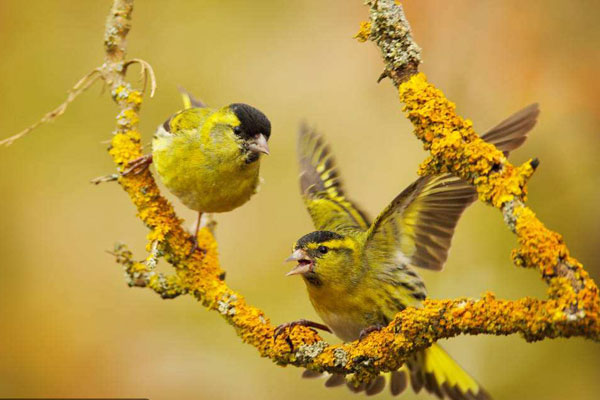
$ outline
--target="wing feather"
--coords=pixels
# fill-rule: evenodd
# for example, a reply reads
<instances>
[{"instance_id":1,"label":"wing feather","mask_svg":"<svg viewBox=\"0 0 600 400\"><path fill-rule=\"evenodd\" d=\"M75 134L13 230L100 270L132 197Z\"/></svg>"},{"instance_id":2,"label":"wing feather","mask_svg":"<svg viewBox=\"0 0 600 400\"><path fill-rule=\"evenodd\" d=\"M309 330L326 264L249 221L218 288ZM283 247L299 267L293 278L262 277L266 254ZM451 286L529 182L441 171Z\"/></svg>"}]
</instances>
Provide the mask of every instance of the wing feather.
<instances>
[{"instance_id":1,"label":"wing feather","mask_svg":"<svg viewBox=\"0 0 600 400\"><path fill-rule=\"evenodd\" d=\"M493 144L500 150L506 153L515 149L524 143L527 138L528 133L535 125L540 112L538 103L533 103L512 115L497 125L482 136L482 139L489 143Z\"/></svg>"},{"instance_id":2,"label":"wing feather","mask_svg":"<svg viewBox=\"0 0 600 400\"><path fill-rule=\"evenodd\" d=\"M297 148L300 171L300 189L307 208L317 230L341 231L346 230L366 230L369 226L368 218L355 204L345 197L340 176L329 148L320 135L303 124L299 131Z\"/></svg>"},{"instance_id":3,"label":"wing feather","mask_svg":"<svg viewBox=\"0 0 600 400\"><path fill-rule=\"evenodd\" d=\"M476 192L473 186L450 174L422 177L418 179L395 198L390 204L377 218L367 233L366 247L367 257L384 257L382 265L392 266L397 265L399 260L414 266L435 270L441 270L447 258L455 227L462 213L476 198ZM533 104L517 112L483 135L482 138L495 145L506 154L518 147L526 140L528 133L536 123L539 112L538 104Z\"/></svg>"}]
</instances>

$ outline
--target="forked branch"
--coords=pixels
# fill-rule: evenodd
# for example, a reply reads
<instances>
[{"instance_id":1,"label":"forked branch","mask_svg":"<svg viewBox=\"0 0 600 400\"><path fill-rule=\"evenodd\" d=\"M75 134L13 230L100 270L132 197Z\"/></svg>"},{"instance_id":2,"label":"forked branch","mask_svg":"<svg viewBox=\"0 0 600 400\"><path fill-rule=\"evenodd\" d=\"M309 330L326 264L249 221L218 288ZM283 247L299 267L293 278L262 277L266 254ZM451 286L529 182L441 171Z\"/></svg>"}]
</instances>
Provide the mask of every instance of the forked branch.
<instances>
[{"instance_id":1,"label":"forked branch","mask_svg":"<svg viewBox=\"0 0 600 400\"><path fill-rule=\"evenodd\" d=\"M115 249L116 260L125 266L131 286L149 287L166 299L189 293L210 310L216 310L233 326L243 341L256 347L260 354L282 365L292 364L318 371L352 374L355 381L366 381L379 372L397 370L408 356L440 339L463 334L487 334L502 335L518 333L529 341L555 337L581 336L597 341L600 337L600 304L597 287L579 262L571 256L560 235L547 229L526 205L526 184L537 166L535 159L517 167L509 163L501 152L478 137L469 121L456 114L454 105L418 71L420 51L414 41L402 8L392 0L374 0L367 2L370 9L370 22L362 24L357 37L363 41L371 40L380 47L385 64L384 77L389 77L398 88L405 113L414 126L416 135L431 154L420 166L420 174L450 172L475 185L481 200L501 210L508 226L517 236L519 247L512 252L515 265L537 269L548 286L547 300L528 298L512 301L498 299L491 293L486 293L479 299L427 300L422 308L409 308L398 314L391 324L361 341L331 346L312 330L299 325L274 338L275 328L261 310L246 303L243 296L229 288L224 281L225 274L219 264L216 241L207 229L200 231L197 244L205 251L190 254L192 241L172 207L160 193L150 172L146 170L138 175L116 176L137 210L138 216L149 229L147 249L151 255L144 261L137 263L123 245ZM125 60L126 36L131 26L132 0L115 0L106 24L105 43L106 57L100 77L111 87L111 93L120 110L109 152L119 171L142 154L141 138L138 129L142 92L133 88L125 79L126 66L134 62ZM154 272L154 265L161 256L174 267L174 275L164 276ZM150 72L150 66L142 62L143 69Z\"/></svg>"}]
</instances>

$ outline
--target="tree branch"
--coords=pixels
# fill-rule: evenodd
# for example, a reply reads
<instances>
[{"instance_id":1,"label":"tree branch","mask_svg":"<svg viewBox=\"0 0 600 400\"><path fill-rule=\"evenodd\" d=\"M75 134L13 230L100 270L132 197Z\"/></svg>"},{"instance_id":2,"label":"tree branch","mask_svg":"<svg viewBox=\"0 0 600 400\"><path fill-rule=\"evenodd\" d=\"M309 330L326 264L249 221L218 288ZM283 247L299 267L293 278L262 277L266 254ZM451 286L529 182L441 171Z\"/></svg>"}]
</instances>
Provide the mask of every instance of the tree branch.
<instances>
[{"instance_id":1,"label":"tree branch","mask_svg":"<svg viewBox=\"0 0 600 400\"><path fill-rule=\"evenodd\" d=\"M503 210L506 221L519 238L520 248L513 254L517 265L537 267L549 285L549 300L526 298L515 301L500 300L488 292L480 299L428 300L421 309L409 308L399 314L389 326L361 341L334 346L326 344L316 332L304 327L296 327L273 340L274 328L261 310L247 304L242 296L228 287L223 280L224 274L219 265L216 241L206 229L200 233L199 246L206 250L206 254L187 257L190 243L171 207L159 194L150 173L120 179L121 184L130 195L142 219L151 230L149 239L158 243L167 260L174 265L184 291L196 297L207 308L218 311L235 329L244 341L256 347L262 356L269 357L279 364L291 364L319 371L354 374L354 381L365 381L381 371L396 370L408 356L440 339L463 334L487 334L502 335L518 333L530 341L551 337L583 336L596 340L600 337L598 290L580 264L570 256L559 235L546 229L524 204L526 190L525 185L537 165L533 160L520 167L511 166L500 151L480 139L473 130L471 122L456 115L452 104L417 71L420 60L419 48L414 42L402 9L391 0L370 1L371 21L362 25L358 38L372 40L380 47L386 66L386 73L398 88L408 117L415 126L415 132L432 154L420 168L421 174L451 172L476 185L481 199ZM113 140L112 156L120 167L141 154L138 135L134 129L138 115L133 113ZM123 98L139 98L128 89L121 89ZM122 110L137 110L137 105Z\"/></svg>"},{"instance_id":2,"label":"tree branch","mask_svg":"<svg viewBox=\"0 0 600 400\"><path fill-rule=\"evenodd\" d=\"M547 229L525 204L527 182L538 165L535 159L517 167L511 165L500 151L477 136L471 123L456 114L454 105L418 71L420 51L414 41L402 8L392 0L373 0L366 2L370 8L370 22L362 24L357 37L361 41L371 40L380 47L385 64L385 73L398 88L405 113L414 126L416 135L431 154L420 166L420 174L450 172L475 185L481 200L501 210L508 226L517 236L519 248L512 252L515 265L538 269L549 287L547 300L525 298L514 301L496 299L492 293L485 293L481 299L426 300L422 308L406 308L383 330L371 334L360 342L331 346L311 329L299 325L274 338L274 327L261 310L246 303L243 297L226 285L224 272L219 265L217 245L208 228L200 231L197 245L204 251L191 253L192 241L169 202L161 195L149 170L137 175L119 176L117 180L130 197L140 218L149 229L147 250L151 254L142 262L136 262L125 247L117 246L114 253L118 262L125 267L129 285L150 288L166 299L185 294L191 294L207 308L219 312L234 328L243 341L256 347L260 354L281 365L296 365L314 370L354 375L349 379L359 382L367 381L380 372L398 369L407 357L441 339L463 334L483 334L504 335L518 333L529 341L558 337L582 336L597 341L600 337L600 304L597 287L579 262L571 256L560 235ZM138 125L143 92L133 88L125 79L126 66L139 60L125 61L127 34L131 27L133 0L115 0L107 21L104 41L106 54L100 76L111 86L111 94L120 109L109 152L119 171L123 171L129 162L142 155ZM165 276L154 271L157 260L162 257L176 269L173 275ZM154 78L149 65L142 62L143 72Z\"/></svg>"}]
</instances>

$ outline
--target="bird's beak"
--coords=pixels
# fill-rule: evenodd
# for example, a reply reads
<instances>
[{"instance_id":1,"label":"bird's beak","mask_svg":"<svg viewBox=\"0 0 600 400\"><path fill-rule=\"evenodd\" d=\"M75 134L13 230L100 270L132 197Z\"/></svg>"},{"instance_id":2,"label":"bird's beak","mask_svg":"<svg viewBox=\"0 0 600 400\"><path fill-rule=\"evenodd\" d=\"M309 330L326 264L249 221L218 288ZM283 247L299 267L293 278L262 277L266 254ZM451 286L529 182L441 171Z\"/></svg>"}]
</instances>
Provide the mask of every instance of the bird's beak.
<instances>
[{"instance_id":1,"label":"bird's beak","mask_svg":"<svg viewBox=\"0 0 600 400\"><path fill-rule=\"evenodd\" d=\"M251 150L258 153L259 152L268 155L270 154L269 149L266 138L263 134L257 134L259 135L255 136L254 141L250 142L249 145L250 150Z\"/></svg>"},{"instance_id":2,"label":"bird's beak","mask_svg":"<svg viewBox=\"0 0 600 400\"><path fill-rule=\"evenodd\" d=\"M313 266L313 262L312 260L305 251L301 249L297 249L284 261L288 262L293 261L297 261L298 263L293 269L285 275L288 276L299 274L303 274L312 271Z\"/></svg>"}]
</instances>

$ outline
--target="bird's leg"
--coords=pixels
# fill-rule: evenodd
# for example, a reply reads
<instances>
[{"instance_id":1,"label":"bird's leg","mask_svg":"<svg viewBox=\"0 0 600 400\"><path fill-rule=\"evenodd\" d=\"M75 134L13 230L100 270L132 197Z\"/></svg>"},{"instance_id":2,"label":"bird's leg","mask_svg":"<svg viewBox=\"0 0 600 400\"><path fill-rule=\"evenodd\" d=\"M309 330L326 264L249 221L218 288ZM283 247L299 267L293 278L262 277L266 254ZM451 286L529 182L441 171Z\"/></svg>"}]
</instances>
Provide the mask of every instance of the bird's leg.
<instances>
[{"instance_id":1,"label":"bird's leg","mask_svg":"<svg viewBox=\"0 0 600 400\"><path fill-rule=\"evenodd\" d=\"M197 220L193 237L193 245L191 250L190 255L194 253L198 248L198 238L197 238L200 226L203 213L199 211Z\"/></svg>"},{"instance_id":2,"label":"bird's leg","mask_svg":"<svg viewBox=\"0 0 600 400\"><path fill-rule=\"evenodd\" d=\"M386 325L381 324L377 324L375 325L369 326L360 331L359 337L359 341L363 340L363 339L371 333L374 332L382 330L385 326Z\"/></svg>"},{"instance_id":3,"label":"bird's leg","mask_svg":"<svg viewBox=\"0 0 600 400\"><path fill-rule=\"evenodd\" d=\"M153 158L152 154L148 154L139 157L135 159L128 163L126 170L122 172L121 176L136 175L141 173L147 169L152 162Z\"/></svg>"},{"instance_id":4,"label":"bird's leg","mask_svg":"<svg viewBox=\"0 0 600 400\"><path fill-rule=\"evenodd\" d=\"M291 329L296 326L303 326L323 330L332 333L331 329L325 325L315 322L304 319L299 320L290 322L282 324L276 327L274 334L274 340L287 328Z\"/></svg>"}]
</instances>

